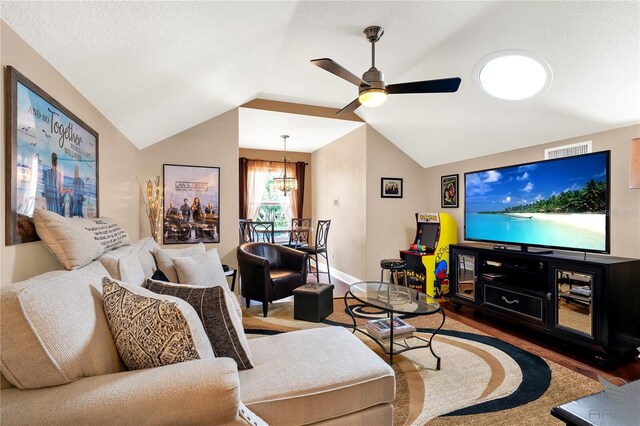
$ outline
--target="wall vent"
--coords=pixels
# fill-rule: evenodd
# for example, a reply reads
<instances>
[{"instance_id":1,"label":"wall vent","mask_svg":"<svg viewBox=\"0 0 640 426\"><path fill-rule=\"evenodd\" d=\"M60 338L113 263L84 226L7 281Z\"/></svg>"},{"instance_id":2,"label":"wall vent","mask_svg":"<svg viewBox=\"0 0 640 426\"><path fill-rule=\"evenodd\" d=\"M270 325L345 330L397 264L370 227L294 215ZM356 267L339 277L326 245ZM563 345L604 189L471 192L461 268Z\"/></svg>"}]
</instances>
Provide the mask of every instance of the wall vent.
<instances>
[{"instance_id":1,"label":"wall vent","mask_svg":"<svg viewBox=\"0 0 640 426\"><path fill-rule=\"evenodd\" d=\"M590 153L592 152L592 140L568 145L545 149L545 160L566 157Z\"/></svg>"}]
</instances>

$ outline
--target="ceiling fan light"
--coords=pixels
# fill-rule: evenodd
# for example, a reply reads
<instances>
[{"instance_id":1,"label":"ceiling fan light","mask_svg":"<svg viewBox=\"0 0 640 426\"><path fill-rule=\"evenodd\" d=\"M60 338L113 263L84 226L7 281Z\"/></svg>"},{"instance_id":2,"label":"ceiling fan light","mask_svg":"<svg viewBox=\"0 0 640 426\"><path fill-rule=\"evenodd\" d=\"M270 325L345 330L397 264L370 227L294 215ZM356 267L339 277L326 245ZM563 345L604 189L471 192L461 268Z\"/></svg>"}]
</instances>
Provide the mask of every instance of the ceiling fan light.
<instances>
[{"instance_id":1,"label":"ceiling fan light","mask_svg":"<svg viewBox=\"0 0 640 426\"><path fill-rule=\"evenodd\" d=\"M359 100L362 105L369 107L376 107L381 105L385 102L387 98L387 92L383 89L367 89L369 90L362 91L359 95Z\"/></svg>"},{"instance_id":2,"label":"ceiling fan light","mask_svg":"<svg viewBox=\"0 0 640 426\"><path fill-rule=\"evenodd\" d=\"M547 88L551 81L551 69L544 61L535 57L527 52L515 51L494 53L481 62L478 72L478 81L482 89L490 95L500 99L509 100L520 100L532 97Z\"/></svg>"}]
</instances>

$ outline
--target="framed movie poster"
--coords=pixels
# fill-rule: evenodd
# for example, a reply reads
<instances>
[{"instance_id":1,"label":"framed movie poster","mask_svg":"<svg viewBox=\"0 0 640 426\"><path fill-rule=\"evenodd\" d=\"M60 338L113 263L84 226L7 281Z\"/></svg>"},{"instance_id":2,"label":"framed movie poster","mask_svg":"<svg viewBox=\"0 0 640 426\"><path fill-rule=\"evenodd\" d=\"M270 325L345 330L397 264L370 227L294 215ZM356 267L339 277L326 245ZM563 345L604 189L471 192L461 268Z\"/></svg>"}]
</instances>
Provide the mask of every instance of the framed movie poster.
<instances>
[{"instance_id":1,"label":"framed movie poster","mask_svg":"<svg viewBox=\"0 0 640 426\"><path fill-rule=\"evenodd\" d=\"M6 246L39 240L33 222L34 208L46 209L67 217L99 217L98 194L98 133L14 68L7 66L5 78L6 98L6 210L5 238Z\"/></svg>"},{"instance_id":2,"label":"framed movie poster","mask_svg":"<svg viewBox=\"0 0 640 426\"><path fill-rule=\"evenodd\" d=\"M454 175L442 176L441 179L441 207L446 208L458 208L458 180L459 174Z\"/></svg>"},{"instance_id":3,"label":"framed movie poster","mask_svg":"<svg viewBox=\"0 0 640 426\"><path fill-rule=\"evenodd\" d=\"M169 244L219 243L220 205L219 191L220 187L220 168L216 167L163 164L164 195L163 200L164 205L163 230L163 244Z\"/></svg>"},{"instance_id":4,"label":"framed movie poster","mask_svg":"<svg viewBox=\"0 0 640 426\"><path fill-rule=\"evenodd\" d=\"M381 198L403 198L403 178L397 178L381 177Z\"/></svg>"}]
</instances>

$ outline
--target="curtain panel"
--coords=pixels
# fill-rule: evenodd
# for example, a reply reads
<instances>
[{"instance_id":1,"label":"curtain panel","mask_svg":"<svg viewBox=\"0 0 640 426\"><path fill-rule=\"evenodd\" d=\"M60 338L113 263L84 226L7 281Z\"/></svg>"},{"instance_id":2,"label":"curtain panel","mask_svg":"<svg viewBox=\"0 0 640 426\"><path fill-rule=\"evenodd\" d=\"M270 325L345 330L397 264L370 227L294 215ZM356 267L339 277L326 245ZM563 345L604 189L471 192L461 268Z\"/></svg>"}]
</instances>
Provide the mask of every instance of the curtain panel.
<instances>
[{"instance_id":1,"label":"curtain panel","mask_svg":"<svg viewBox=\"0 0 640 426\"><path fill-rule=\"evenodd\" d=\"M239 213L241 219L246 219L255 220L261 204L269 174L270 173L281 175L283 171L283 162L277 162L258 160L252 160L242 157L239 160ZM287 209L291 218L303 218L303 212L304 189L305 177L305 168L306 164L303 162L287 163L287 176L296 179L298 183L298 189L290 192L288 197L282 200L283 207Z\"/></svg>"}]
</instances>

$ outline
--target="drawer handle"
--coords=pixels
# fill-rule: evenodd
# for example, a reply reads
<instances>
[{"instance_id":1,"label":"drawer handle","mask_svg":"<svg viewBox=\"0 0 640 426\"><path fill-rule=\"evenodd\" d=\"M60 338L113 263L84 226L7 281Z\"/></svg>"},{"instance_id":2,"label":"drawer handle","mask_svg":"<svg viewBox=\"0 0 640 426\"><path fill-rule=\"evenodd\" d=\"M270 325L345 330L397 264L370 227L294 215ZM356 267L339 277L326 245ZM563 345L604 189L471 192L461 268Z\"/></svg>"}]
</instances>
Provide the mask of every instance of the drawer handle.
<instances>
[{"instance_id":1,"label":"drawer handle","mask_svg":"<svg viewBox=\"0 0 640 426\"><path fill-rule=\"evenodd\" d=\"M502 296L502 300L508 304L518 304L519 302L520 301L516 299L512 300L508 300L505 296Z\"/></svg>"}]
</instances>

